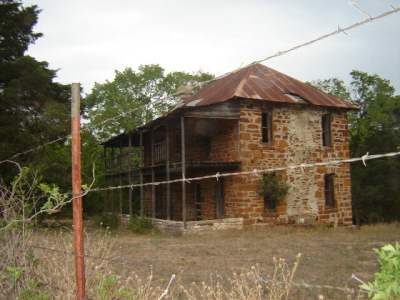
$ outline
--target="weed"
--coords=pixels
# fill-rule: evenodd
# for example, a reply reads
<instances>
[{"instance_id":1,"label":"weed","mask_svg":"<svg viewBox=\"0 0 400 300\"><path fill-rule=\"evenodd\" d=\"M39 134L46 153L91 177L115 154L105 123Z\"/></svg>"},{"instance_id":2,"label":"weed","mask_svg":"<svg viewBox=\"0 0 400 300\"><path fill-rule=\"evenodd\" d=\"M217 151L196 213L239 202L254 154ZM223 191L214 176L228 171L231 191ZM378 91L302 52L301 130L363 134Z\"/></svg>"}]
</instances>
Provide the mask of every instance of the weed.
<instances>
[{"instance_id":1,"label":"weed","mask_svg":"<svg viewBox=\"0 0 400 300\"><path fill-rule=\"evenodd\" d=\"M400 299L400 244L396 243L395 245L388 244L384 246L379 249L374 249L378 255L378 259L380 267L379 271L376 273L373 281L368 283L362 284L360 288L367 290L370 297L374 300L391 300Z\"/></svg>"},{"instance_id":2,"label":"weed","mask_svg":"<svg viewBox=\"0 0 400 300\"><path fill-rule=\"evenodd\" d=\"M146 233L152 230L153 227L152 224L151 220L148 218L140 216L132 215L129 220L128 228L132 231L136 233L140 233L141 234Z\"/></svg>"}]
</instances>

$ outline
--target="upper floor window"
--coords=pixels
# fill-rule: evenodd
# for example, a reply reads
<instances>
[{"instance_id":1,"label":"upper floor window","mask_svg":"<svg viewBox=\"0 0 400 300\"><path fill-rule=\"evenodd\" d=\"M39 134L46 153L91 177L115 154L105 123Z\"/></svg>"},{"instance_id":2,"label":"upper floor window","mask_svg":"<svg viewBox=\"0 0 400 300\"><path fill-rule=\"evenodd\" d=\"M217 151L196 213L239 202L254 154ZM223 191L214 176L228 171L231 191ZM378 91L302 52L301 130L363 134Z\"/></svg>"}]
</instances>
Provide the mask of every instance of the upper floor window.
<instances>
[{"instance_id":1,"label":"upper floor window","mask_svg":"<svg viewBox=\"0 0 400 300\"><path fill-rule=\"evenodd\" d=\"M331 115L329 114L325 114L323 115L322 116L321 122L322 128L322 142L323 146L329 147L332 145L331 140Z\"/></svg>"},{"instance_id":2,"label":"upper floor window","mask_svg":"<svg viewBox=\"0 0 400 300\"><path fill-rule=\"evenodd\" d=\"M324 186L325 202L325 206L328 207L332 208L335 206L334 189L334 178L335 174L331 173L332 174L325 174L324 177Z\"/></svg>"},{"instance_id":3,"label":"upper floor window","mask_svg":"<svg viewBox=\"0 0 400 300\"><path fill-rule=\"evenodd\" d=\"M261 126L262 142L270 144L272 141L272 112L270 111L268 112L263 112L262 115Z\"/></svg>"}]
</instances>

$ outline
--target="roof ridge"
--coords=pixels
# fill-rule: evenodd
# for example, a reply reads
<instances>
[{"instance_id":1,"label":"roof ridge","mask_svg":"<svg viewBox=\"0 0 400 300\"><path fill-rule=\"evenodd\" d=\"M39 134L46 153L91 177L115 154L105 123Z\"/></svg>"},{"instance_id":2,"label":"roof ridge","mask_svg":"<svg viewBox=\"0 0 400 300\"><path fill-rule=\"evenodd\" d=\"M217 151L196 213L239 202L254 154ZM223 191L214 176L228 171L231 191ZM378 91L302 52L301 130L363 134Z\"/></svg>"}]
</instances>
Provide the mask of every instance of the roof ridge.
<instances>
[{"instance_id":1,"label":"roof ridge","mask_svg":"<svg viewBox=\"0 0 400 300\"><path fill-rule=\"evenodd\" d=\"M295 93L305 99L312 105L323 107L327 107L349 109L357 109L352 102L329 94L311 85L265 65L260 63L254 63L240 68L216 78L201 88L193 95L187 99L183 100L181 107L195 100L198 100L190 106L204 106L227 101L235 97L237 97L274 102L289 103L297 103L284 94L288 92Z\"/></svg>"},{"instance_id":2,"label":"roof ridge","mask_svg":"<svg viewBox=\"0 0 400 300\"><path fill-rule=\"evenodd\" d=\"M240 96L241 93L244 85L245 85L249 78L250 78L251 70L250 68L244 68L241 70L245 70L245 73L243 77L240 81L238 85L236 87L234 93L235 96Z\"/></svg>"}]
</instances>

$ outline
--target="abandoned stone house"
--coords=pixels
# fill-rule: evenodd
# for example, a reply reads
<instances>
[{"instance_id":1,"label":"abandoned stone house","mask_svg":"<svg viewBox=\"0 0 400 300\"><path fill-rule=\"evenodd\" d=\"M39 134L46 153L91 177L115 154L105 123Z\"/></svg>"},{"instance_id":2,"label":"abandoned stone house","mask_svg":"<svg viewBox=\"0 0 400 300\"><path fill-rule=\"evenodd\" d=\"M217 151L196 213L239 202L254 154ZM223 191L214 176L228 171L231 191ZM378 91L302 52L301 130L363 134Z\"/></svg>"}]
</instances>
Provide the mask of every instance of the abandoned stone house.
<instances>
[{"instance_id":1,"label":"abandoned stone house","mask_svg":"<svg viewBox=\"0 0 400 300\"><path fill-rule=\"evenodd\" d=\"M347 112L356 108L350 103L328 94L277 71L260 64L253 64L208 83L193 93L182 95L180 103L169 113L131 132L113 137L104 143L108 182L122 184L147 183L194 177L226 172L245 171L297 164L349 158L349 142ZM349 163L335 166L288 170L280 172L279 176L289 184L289 190L286 196L276 203L271 203L268 198L260 196L260 175L234 176L217 179L213 178L197 181L184 181L155 185L147 185L134 189L116 191L120 201L119 208L122 213L131 213L136 207L143 215L158 219L174 220L184 223L196 220L212 220L230 218L238 218L248 225L260 222L275 223L333 223L347 225L352 224L351 189L350 168ZM135 151L141 152L141 162L134 162L132 158Z\"/></svg>"}]
</instances>

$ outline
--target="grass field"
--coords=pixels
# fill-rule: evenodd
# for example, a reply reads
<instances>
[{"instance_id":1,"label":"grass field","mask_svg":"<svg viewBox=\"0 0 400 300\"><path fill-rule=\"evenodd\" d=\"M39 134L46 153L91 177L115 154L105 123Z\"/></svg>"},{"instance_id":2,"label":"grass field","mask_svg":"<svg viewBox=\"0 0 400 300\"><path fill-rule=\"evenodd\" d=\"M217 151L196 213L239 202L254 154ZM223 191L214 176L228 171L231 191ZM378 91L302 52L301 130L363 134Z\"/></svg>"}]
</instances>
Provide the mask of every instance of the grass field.
<instances>
[{"instance_id":1,"label":"grass field","mask_svg":"<svg viewBox=\"0 0 400 300\"><path fill-rule=\"evenodd\" d=\"M128 276L133 271L142 278L147 278L151 269L153 274L153 284L163 286L167 284L172 274L177 274L178 284L187 286L194 282L210 282L210 276L230 276L234 272L245 271L258 264L263 273L270 274L273 270L272 257L285 258L289 265L293 263L298 253L303 254L294 279L296 283L306 283L312 285L327 285L337 287L357 287L357 282L350 277L354 274L364 281L369 281L377 270L377 260L373 249L386 244L400 241L400 224L383 225L365 226L359 229L331 228L264 227L250 228L240 231L225 231L177 237L156 234L138 235L125 230L118 230L109 238L99 241L92 237L94 230L88 233L87 253L100 255L112 259L110 267L123 278ZM290 299L317 299L319 294L325 295L325 299L345 299L351 295L336 289L314 287L312 288L298 288ZM64 245L56 240L60 238L60 233L50 230L35 233L34 243L57 249L65 249ZM96 258L87 257L88 267L100 264ZM55 255L50 251L36 249L43 255ZM66 232L61 235L71 235Z\"/></svg>"}]
</instances>

